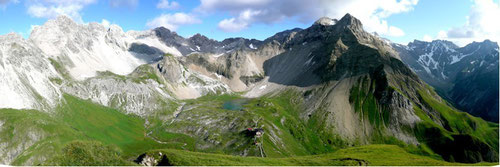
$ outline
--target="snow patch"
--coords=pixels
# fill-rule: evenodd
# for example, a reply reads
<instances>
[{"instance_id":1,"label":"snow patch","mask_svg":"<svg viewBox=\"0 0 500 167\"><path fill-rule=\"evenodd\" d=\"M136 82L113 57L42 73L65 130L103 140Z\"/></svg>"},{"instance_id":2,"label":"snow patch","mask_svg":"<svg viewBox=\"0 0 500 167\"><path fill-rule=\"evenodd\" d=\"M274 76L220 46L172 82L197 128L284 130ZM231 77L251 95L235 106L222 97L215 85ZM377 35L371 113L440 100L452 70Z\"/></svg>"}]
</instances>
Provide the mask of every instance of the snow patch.
<instances>
[{"instance_id":1,"label":"snow patch","mask_svg":"<svg viewBox=\"0 0 500 167\"><path fill-rule=\"evenodd\" d=\"M223 76L216 73L214 73L216 77L220 80L224 77Z\"/></svg>"},{"instance_id":2,"label":"snow patch","mask_svg":"<svg viewBox=\"0 0 500 167\"><path fill-rule=\"evenodd\" d=\"M447 44L443 43L440 44L445 48L446 52L456 52L454 49L450 48Z\"/></svg>"},{"instance_id":3,"label":"snow patch","mask_svg":"<svg viewBox=\"0 0 500 167\"><path fill-rule=\"evenodd\" d=\"M306 67L308 65L312 62L313 58L314 57L310 57L305 63ZM313 65L314 63L315 62L312 63Z\"/></svg>"},{"instance_id":4,"label":"snow patch","mask_svg":"<svg viewBox=\"0 0 500 167\"><path fill-rule=\"evenodd\" d=\"M256 47L255 48L253 44L251 44L250 43L249 48L256 50L254 49L258 49Z\"/></svg>"},{"instance_id":5,"label":"snow patch","mask_svg":"<svg viewBox=\"0 0 500 167\"><path fill-rule=\"evenodd\" d=\"M447 79L448 77L445 75L444 74L442 70L441 75L443 79Z\"/></svg>"},{"instance_id":6,"label":"snow patch","mask_svg":"<svg viewBox=\"0 0 500 167\"><path fill-rule=\"evenodd\" d=\"M463 55L463 54L456 55L452 56L452 62L449 64L453 64L458 62L462 60L462 59L475 53L482 47L480 45L476 50L470 53L466 54Z\"/></svg>"},{"instance_id":7,"label":"snow patch","mask_svg":"<svg viewBox=\"0 0 500 167\"><path fill-rule=\"evenodd\" d=\"M169 53L177 57L178 57L182 56L181 52L176 49L175 47L167 46L156 37L146 37L148 38L143 38L135 40L135 42L144 44L158 49L165 53Z\"/></svg>"},{"instance_id":8,"label":"snow patch","mask_svg":"<svg viewBox=\"0 0 500 167\"><path fill-rule=\"evenodd\" d=\"M221 54L213 55L212 56L216 58L217 58L224 55L224 53L219 53Z\"/></svg>"},{"instance_id":9,"label":"snow patch","mask_svg":"<svg viewBox=\"0 0 500 167\"><path fill-rule=\"evenodd\" d=\"M437 67L438 63L433 59L434 53L434 49L431 49L431 52L429 53L424 54L420 56L419 55L418 63L422 65L427 72L427 73L431 74L429 67L433 66L432 67L433 69L437 69Z\"/></svg>"}]
</instances>

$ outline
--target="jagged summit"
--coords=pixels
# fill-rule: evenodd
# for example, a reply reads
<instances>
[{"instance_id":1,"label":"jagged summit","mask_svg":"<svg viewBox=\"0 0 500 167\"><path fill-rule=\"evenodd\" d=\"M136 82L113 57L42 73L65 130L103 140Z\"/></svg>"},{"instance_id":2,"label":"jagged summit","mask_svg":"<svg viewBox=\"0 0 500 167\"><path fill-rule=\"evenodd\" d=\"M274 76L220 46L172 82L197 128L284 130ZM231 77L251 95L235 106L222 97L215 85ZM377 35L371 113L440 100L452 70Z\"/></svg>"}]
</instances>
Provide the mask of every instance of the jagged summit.
<instances>
[{"instance_id":1,"label":"jagged summit","mask_svg":"<svg viewBox=\"0 0 500 167\"><path fill-rule=\"evenodd\" d=\"M161 26L153 29L154 31L163 32L170 33L171 32L168 28Z\"/></svg>"},{"instance_id":2,"label":"jagged summit","mask_svg":"<svg viewBox=\"0 0 500 167\"><path fill-rule=\"evenodd\" d=\"M321 18L316 21L315 21L313 25L317 25L330 26L335 24L336 22L336 21L328 17L321 17Z\"/></svg>"},{"instance_id":3,"label":"jagged summit","mask_svg":"<svg viewBox=\"0 0 500 167\"><path fill-rule=\"evenodd\" d=\"M340 20L330 18L325 16L326 17L321 17L321 18L314 22L313 26L316 25L328 26L335 25L343 26L356 27L360 27L362 30L362 25L361 21L356 18L350 14L348 12L347 14L343 16Z\"/></svg>"},{"instance_id":4,"label":"jagged summit","mask_svg":"<svg viewBox=\"0 0 500 167\"><path fill-rule=\"evenodd\" d=\"M55 20L61 22L74 22L71 18L65 15L60 15L58 16L57 16Z\"/></svg>"},{"instance_id":5,"label":"jagged summit","mask_svg":"<svg viewBox=\"0 0 500 167\"><path fill-rule=\"evenodd\" d=\"M490 39L486 39L483 41L475 41L465 46L465 47L470 46L477 46L482 45L484 47L491 48L489 49L494 48L498 48L498 46L499 46L497 42L489 40Z\"/></svg>"},{"instance_id":6,"label":"jagged summit","mask_svg":"<svg viewBox=\"0 0 500 167\"><path fill-rule=\"evenodd\" d=\"M336 25L349 27L353 29L362 30L363 28L361 21L350 14L348 13L342 17L337 23Z\"/></svg>"},{"instance_id":7,"label":"jagged summit","mask_svg":"<svg viewBox=\"0 0 500 167\"><path fill-rule=\"evenodd\" d=\"M332 35L336 36L338 35L343 36L341 40L361 41L364 43L369 43L375 38L371 34L366 32L363 28L361 21L356 18L348 13L343 16L340 20L328 18L329 17L323 17L317 20L311 27L306 29L308 35L305 36L309 37L316 38L316 36L322 36L324 37Z\"/></svg>"},{"instance_id":8,"label":"jagged summit","mask_svg":"<svg viewBox=\"0 0 500 167\"><path fill-rule=\"evenodd\" d=\"M197 39L210 40L209 38L199 33L197 33L191 37L189 38L193 39Z\"/></svg>"},{"instance_id":9,"label":"jagged summit","mask_svg":"<svg viewBox=\"0 0 500 167\"><path fill-rule=\"evenodd\" d=\"M65 15L59 15L56 19L52 20L50 20L45 24L48 24L52 23L59 26L72 27L77 25L78 24L69 17Z\"/></svg>"},{"instance_id":10,"label":"jagged summit","mask_svg":"<svg viewBox=\"0 0 500 167\"><path fill-rule=\"evenodd\" d=\"M433 48L441 48L448 51L452 51L455 49L459 48L457 45L450 41L444 40L434 40L430 42L417 40L413 40L415 41L409 43L408 45L409 47L416 48L427 47L427 45L431 45L435 47Z\"/></svg>"},{"instance_id":11,"label":"jagged summit","mask_svg":"<svg viewBox=\"0 0 500 167\"><path fill-rule=\"evenodd\" d=\"M199 33L196 34L189 38L187 39L196 44L214 44L218 42L219 41L217 41L213 39L211 39Z\"/></svg>"}]
</instances>

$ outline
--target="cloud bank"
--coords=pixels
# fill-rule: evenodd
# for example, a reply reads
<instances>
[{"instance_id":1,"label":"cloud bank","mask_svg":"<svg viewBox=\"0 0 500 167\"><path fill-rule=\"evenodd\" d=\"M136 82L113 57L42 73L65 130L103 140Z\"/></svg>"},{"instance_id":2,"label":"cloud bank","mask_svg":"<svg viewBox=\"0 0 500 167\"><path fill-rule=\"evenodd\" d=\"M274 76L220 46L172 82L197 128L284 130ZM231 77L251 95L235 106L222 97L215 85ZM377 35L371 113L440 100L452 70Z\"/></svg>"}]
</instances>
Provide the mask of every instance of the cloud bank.
<instances>
[{"instance_id":1,"label":"cloud bank","mask_svg":"<svg viewBox=\"0 0 500 167\"><path fill-rule=\"evenodd\" d=\"M207 14L214 12L228 12L233 17L224 19L218 23L218 28L227 32L238 32L247 28L255 24L263 23L264 24L273 24L281 21L285 19L296 19L305 23L309 23L323 16L327 16L333 18L341 18L345 13L349 13L361 20L368 31L390 36L404 36L404 31L397 27L391 26L387 23L386 18L394 14L411 11L418 2L418 0L373 0L369 1L361 0L353 0L349 1L337 0L311 0L307 1L301 0L255 0L251 1L245 0L200 0L201 4L195 11Z\"/></svg>"},{"instance_id":2,"label":"cloud bank","mask_svg":"<svg viewBox=\"0 0 500 167\"><path fill-rule=\"evenodd\" d=\"M436 38L439 39L443 39L452 41L461 46L463 46L474 41L481 41L485 39L489 39L493 41L500 42L500 21L498 21L500 18L500 1L495 2L492 0L473 0L474 3L468 16L465 24L459 27L454 27L448 30L443 30L439 32Z\"/></svg>"},{"instance_id":3,"label":"cloud bank","mask_svg":"<svg viewBox=\"0 0 500 167\"><path fill-rule=\"evenodd\" d=\"M177 13L173 14L163 14L147 22L146 26L150 28L154 28L163 26L164 27L168 29L173 31L177 30L178 27L182 25L197 24L201 23L201 20L192 15L184 13Z\"/></svg>"},{"instance_id":4,"label":"cloud bank","mask_svg":"<svg viewBox=\"0 0 500 167\"><path fill-rule=\"evenodd\" d=\"M32 0L26 1L27 7L27 12L30 16L40 18L47 18L49 19L54 18L60 15L65 15L69 17L78 22L83 22L80 13L83 8L88 5L92 4L96 2L96 0Z\"/></svg>"}]
</instances>

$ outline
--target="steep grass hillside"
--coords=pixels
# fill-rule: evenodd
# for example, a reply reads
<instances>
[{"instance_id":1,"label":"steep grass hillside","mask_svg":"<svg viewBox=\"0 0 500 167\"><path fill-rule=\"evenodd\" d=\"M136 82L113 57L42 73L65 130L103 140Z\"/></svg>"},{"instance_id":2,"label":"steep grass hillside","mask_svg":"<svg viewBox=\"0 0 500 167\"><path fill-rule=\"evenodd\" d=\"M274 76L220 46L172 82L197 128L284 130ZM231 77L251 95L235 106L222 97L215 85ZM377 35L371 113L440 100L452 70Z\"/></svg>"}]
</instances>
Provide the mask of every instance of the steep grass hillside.
<instances>
[{"instance_id":1,"label":"steep grass hillside","mask_svg":"<svg viewBox=\"0 0 500 167\"><path fill-rule=\"evenodd\" d=\"M64 95L64 105L59 106L55 112L47 113L31 110L19 110L3 109L0 113L0 120L2 124L0 141L9 143L3 149L11 150L6 156L18 157L12 162L3 162L15 165L31 164L70 165L129 165L141 154L153 156L160 152L167 157L169 163L177 165L354 165L358 164L379 165L463 165L445 162L457 154L450 151L446 152L438 151L443 148L454 151L447 143L468 141L458 136L471 136L476 143L490 143L484 147L499 147L492 145L497 141L492 132L497 132L499 126L454 110L441 103L429 101L432 105L446 109L441 111L449 118L449 129L440 128L423 113L418 114L424 121L412 130L422 143L418 146L410 145L393 138L379 141L379 143L387 143L395 145L360 145L346 141L337 136L322 131L312 119L306 122L299 118L302 106L300 91L289 90L277 95L270 95L254 99L245 99L236 94L232 95L210 95L194 100L183 100L179 107L183 108L176 118L183 114L190 117L197 115L209 121L212 114L220 113L238 120L242 123L231 128L212 129L207 136L196 136L197 129L202 119L195 121L187 119L171 120L171 124L165 124L159 119L161 112L157 119L149 119L147 124L141 117L123 114L119 111L68 95ZM263 155L254 143L254 137L245 135L246 127L261 127L264 131L263 137L257 140L261 143L266 158L256 158ZM226 102L244 99L240 104L242 109L237 110L227 109ZM478 154L470 152L462 156L473 156ZM191 130L183 131L183 127L191 127ZM465 143L454 143L456 148L460 144L465 145ZM413 161L401 161L410 157ZM162 158L156 157L159 163ZM490 165L488 162L479 165ZM242 152L247 154L241 158ZM203 149L203 145L210 146ZM176 111L164 111L170 113Z\"/></svg>"}]
</instances>

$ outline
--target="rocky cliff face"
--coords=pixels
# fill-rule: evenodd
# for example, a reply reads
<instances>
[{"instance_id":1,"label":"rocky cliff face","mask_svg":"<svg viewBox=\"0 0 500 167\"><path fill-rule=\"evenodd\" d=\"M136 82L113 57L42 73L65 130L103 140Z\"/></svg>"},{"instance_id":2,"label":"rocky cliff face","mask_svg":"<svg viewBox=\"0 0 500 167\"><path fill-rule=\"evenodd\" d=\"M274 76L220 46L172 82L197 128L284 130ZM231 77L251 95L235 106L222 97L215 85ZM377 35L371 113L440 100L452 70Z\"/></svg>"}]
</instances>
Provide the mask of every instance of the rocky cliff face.
<instances>
[{"instance_id":1,"label":"rocky cliff face","mask_svg":"<svg viewBox=\"0 0 500 167\"><path fill-rule=\"evenodd\" d=\"M163 64L159 62L167 53L172 56L182 56L181 52L174 46L168 45L159 38L158 31L124 32L116 25L105 27L97 23L90 23L86 25L78 24L66 17L62 16L35 28L27 41L14 34L2 36L2 54L4 58L3 69L4 75L14 77L3 81L8 83L2 84L6 96L2 107L25 109L32 109L49 110L57 105L62 92L71 94L84 99L89 99L103 105L122 109L128 113L141 115L161 108L160 102L176 97L185 98L195 98L209 93L226 92L230 89L218 81L202 75L190 72L180 64L176 68L177 72L162 68ZM166 73L168 71L167 81L176 80L167 84L156 77ZM181 91L191 90L180 94L172 83L183 85ZM166 63L177 62L176 57L162 61ZM190 41L205 41L200 37L194 36Z\"/></svg>"},{"instance_id":2,"label":"rocky cliff face","mask_svg":"<svg viewBox=\"0 0 500 167\"><path fill-rule=\"evenodd\" d=\"M403 61L411 68L425 81L434 87L451 102L455 104L458 108L465 111L488 120L498 122L498 50L498 44L488 40L481 42L475 42L463 47L459 47L448 41L435 40L431 42L415 41L410 43L406 46L397 44L393 44L394 48L399 52Z\"/></svg>"},{"instance_id":3,"label":"rocky cliff face","mask_svg":"<svg viewBox=\"0 0 500 167\"><path fill-rule=\"evenodd\" d=\"M337 21L327 21L323 18L309 28L290 34L289 38L282 44L282 52L266 60L263 65L265 74L265 79L256 85L250 92L267 92L260 89L271 89L278 90L283 87L296 87L306 90L304 102L307 107L300 114L304 120L315 123L322 133L337 134L351 142L371 143L380 140L384 140L388 137L393 137L410 144L425 144L434 145L423 140L419 134L415 134L416 129L423 124L431 123L443 127L453 126L443 112L435 103L446 104L446 102L430 89L426 85L415 73L402 62L397 52L393 50L391 46L383 40L364 31L360 22L349 14ZM482 154L483 158L494 160L486 154ZM411 127L412 131L402 127ZM453 128L448 129L453 132ZM436 145L433 149L438 149Z\"/></svg>"},{"instance_id":4,"label":"rocky cliff face","mask_svg":"<svg viewBox=\"0 0 500 167\"><path fill-rule=\"evenodd\" d=\"M7 35L0 36L0 75L2 78L0 81L0 98L0 108L12 108L19 109L26 108L44 110L48 110L54 108L59 102L61 92L58 86L51 81L56 81L61 80L61 76L56 71L46 55L41 54L41 50L31 43L22 38L20 35L14 34L9 34Z\"/></svg>"},{"instance_id":5,"label":"rocky cliff face","mask_svg":"<svg viewBox=\"0 0 500 167\"><path fill-rule=\"evenodd\" d=\"M326 123L325 130L333 134L338 134L344 138L361 140L363 142L371 142L370 136L377 131L377 126L397 127L402 126L398 123L414 126L420 119L416 116L407 94L403 95L391 88L399 85L394 83L390 80L408 80L419 86L421 81L412 79L416 76L400 62L394 51L386 44L376 37L364 31L360 22L349 14L338 21L327 21L323 18L307 29L293 33L288 41L283 44L285 47L283 52L271 58L264 63L264 70L267 78L266 82L289 86L303 87L314 92L309 101L313 107L309 108L305 119L314 118L322 118L316 121ZM408 134L403 132L399 129L391 129L382 133L390 133L402 140L412 143L417 143L417 139ZM361 99L371 99L372 107L368 109L358 106L365 102ZM370 118L365 115L368 110L379 113L375 117ZM380 123L373 120L384 120L389 122ZM418 100L417 96L410 100ZM368 95L375 93L375 97ZM411 90L400 89L406 91L415 91Z\"/></svg>"}]
</instances>

